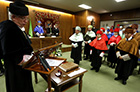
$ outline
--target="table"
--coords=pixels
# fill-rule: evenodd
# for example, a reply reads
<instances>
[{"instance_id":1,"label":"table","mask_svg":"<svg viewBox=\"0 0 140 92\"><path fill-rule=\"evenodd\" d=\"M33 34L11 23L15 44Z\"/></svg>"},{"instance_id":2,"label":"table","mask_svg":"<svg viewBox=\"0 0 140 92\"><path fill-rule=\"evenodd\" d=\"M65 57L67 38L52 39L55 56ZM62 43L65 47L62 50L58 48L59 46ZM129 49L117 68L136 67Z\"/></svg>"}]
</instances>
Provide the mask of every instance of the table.
<instances>
[{"instance_id":1,"label":"table","mask_svg":"<svg viewBox=\"0 0 140 92\"><path fill-rule=\"evenodd\" d=\"M80 73L79 73L74 76L70 77L67 75L73 72L81 69L84 69L80 67L69 72L67 72L67 73L62 70L58 67L55 69L54 67L53 70L51 73L52 74L46 75L44 73L40 73L39 71L39 73L46 81L48 84L48 89L50 90L45 92L52 92L51 89L51 87L54 87L56 92L62 92L78 84L79 84L79 92L82 92L82 79L84 75L85 72L86 74L87 70L86 69ZM58 78L55 74L59 69L62 73L63 74L59 77ZM35 81L37 81L37 77L36 75Z\"/></svg>"},{"instance_id":2,"label":"table","mask_svg":"<svg viewBox=\"0 0 140 92\"><path fill-rule=\"evenodd\" d=\"M85 72L87 72L87 70L85 69L84 69L85 70L79 73L74 76L70 77L67 75L70 74L72 72L82 69L84 68L82 68L80 67L69 72L67 72L67 73L62 70L58 67L52 72L50 78L51 76L52 86L53 87L54 87L56 92L62 92L78 84L79 84L79 92L82 92L82 79ZM58 72L59 69L62 73L63 74L59 77L56 76L55 73ZM42 77L46 79L44 80L48 79L43 75L41 74Z\"/></svg>"},{"instance_id":3,"label":"table","mask_svg":"<svg viewBox=\"0 0 140 92\"><path fill-rule=\"evenodd\" d=\"M84 69L80 67L69 72L67 72L67 73L62 70L58 67L58 68L54 70L51 74L51 79L54 84L56 91L57 92L61 92L66 90L72 87L77 84L79 84L79 92L82 92L82 79L85 72L87 72L87 70L82 71L82 72L75 75L76 76L69 77L68 74L71 74L69 73L82 69ZM59 77L58 78L55 74L58 70L62 71L62 75Z\"/></svg>"},{"instance_id":4,"label":"table","mask_svg":"<svg viewBox=\"0 0 140 92\"><path fill-rule=\"evenodd\" d=\"M33 47L33 50L37 50L41 48L42 48L55 44L55 41L59 43L62 42L62 37L58 36L59 37L48 37L42 38L36 37L30 38L31 42L32 42L31 46Z\"/></svg>"}]
</instances>

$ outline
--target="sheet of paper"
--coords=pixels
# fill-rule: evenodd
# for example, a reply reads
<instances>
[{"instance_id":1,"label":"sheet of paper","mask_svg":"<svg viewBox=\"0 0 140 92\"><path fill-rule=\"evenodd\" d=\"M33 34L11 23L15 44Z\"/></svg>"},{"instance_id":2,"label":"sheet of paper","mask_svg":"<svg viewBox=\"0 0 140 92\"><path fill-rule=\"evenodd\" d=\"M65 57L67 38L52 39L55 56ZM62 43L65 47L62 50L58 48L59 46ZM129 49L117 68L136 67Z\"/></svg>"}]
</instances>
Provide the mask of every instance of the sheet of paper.
<instances>
[{"instance_id":1,"label":"sheet of paper","mask_svg":"<svg viewBox=\"0 0 140 92\"><path fill-rule=\"evenodd\" d=\"M86 69L80 68L80 69L75 71L68 74L69 77L72 77L76 75L86 71Z\"/></svg>"},{"instance_id":2,"label":"sheet of paper","mask_svg":"<svg viewBox=\"0 0 140 92\"><path fill-rule=\"evenodd\" d=\"M63 62L65 61L63 60L50 59L47 58L46 60L50 66L58 66Z\"/></svg>"}]
</instances>

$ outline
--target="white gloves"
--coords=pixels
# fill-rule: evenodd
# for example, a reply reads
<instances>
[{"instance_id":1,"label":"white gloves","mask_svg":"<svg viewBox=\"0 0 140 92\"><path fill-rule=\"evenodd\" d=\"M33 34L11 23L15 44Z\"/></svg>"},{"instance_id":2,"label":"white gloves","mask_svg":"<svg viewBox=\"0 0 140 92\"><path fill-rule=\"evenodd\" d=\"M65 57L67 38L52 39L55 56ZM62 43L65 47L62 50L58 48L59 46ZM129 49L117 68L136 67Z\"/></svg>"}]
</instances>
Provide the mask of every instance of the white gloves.
<instances>
[{"instance_id":1,"label":"white gloves","mask_svg":"<svg viewBox=\"0 0 140 92\"><path fill-rule=\"evenodd\" d=\"M90 56L92 53L92 49L90 49Z\"/></svg>"},{"instance_id":2,"label":"white gloves","mask_svg":"<svg viewBox=\"0 0 140 92\"><path fill-rule=\"evenodd\" d=\"M37 31L36 35L39 36L39 33Z\"/></svg>"},{"instance_id":3,"label":"white gloves","mask_svg":"<svg viewBox=\"0 0 140 92\"><path fill-rule=\"evenodd\" d=\"M112 46L116 44L116 43L113 42L109 45Z\"/></svg>"},{"instance_id":4,"label":"white gloves","mask_svg":"<svg viewBox=\"0 0 140 92\"><path fill-rule=\"evenodd\" d=\"M90 43L92 41L90 40L87 42Z\"/></svg>"},{"instance_id":5,"label":"white gloves","mask_svg":"<svg viewBox=\"0 0 140 92\"><path fill-rule=\"evenodd\" d=\"M84 43L88 44L92 41L90 40L88 41L84 41Z\"/></svg>"},{"instance_id":6,"label":"white gloves","mask_svg":"<svg viewBox=\"0 0 140 92\"><path fill-rule=\"evenodd\" d=\"M120 51L117 51L116 54L117 58L121 56Z\"/></svg>"},{"instance_id":7,"label":"white gloves","mask_svg":"<svg viewBox=\"0 0 140 92\"><path fill-rule=\"evenodd\" d=\"M101 52L99 56L102 57L104 56L104 52Z\"/></svg>"},{"instance_id":8,"label":"white gloves","mask_svg":"<svg viewBox=\"0 0 140 92\"><path fill-rule=\"evenodd\" d=\"M78 44L76 43L72 43L72 46L75 48L79 47L78 46Z\"/></svg>"}]
</instances>

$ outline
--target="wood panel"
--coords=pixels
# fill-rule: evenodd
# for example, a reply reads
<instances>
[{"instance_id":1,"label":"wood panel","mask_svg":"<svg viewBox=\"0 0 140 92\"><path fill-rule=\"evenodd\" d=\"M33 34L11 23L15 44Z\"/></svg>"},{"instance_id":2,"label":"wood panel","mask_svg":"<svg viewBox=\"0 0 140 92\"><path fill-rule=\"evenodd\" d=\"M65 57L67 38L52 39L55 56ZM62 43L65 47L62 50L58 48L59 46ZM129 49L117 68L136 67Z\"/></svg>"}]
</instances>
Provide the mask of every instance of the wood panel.
<instances>
[{"instance_id":1,"label":"wood panel","mask_svg":"<svg viewBox=\"0 0 140 92\"><path fill-rule=\"evenodd\" d=\"M54 12L53 10L45 9L30 7L28 4L27 7L29 7L29 18L31 18L32 23L32 27L33 31L36 25L35 16L35 11L49 13L47 12L54 14L58 14L60 15L59 19L60 17L59 22L60 20L60 29L59 27L60 31L60 36L62 36L62 41L66 44L70 44L70 43L69 39L68 39L72 32L72 23L73 15L71 14L66 13L62 13ZM7 6L9 6L9 3L2 1L0 1L0 22L5 21L3 20L7 20ZM29 25L29 21L25 26L25 28L28 35Z\"/></svg>"},{"instance_id":2,"label":"wood panel","mask_svg":"<svg viewBox=\"0 0 140 92\"><path fill-rule=\"evenodd\" d=\"M72 47L69 47L65 48L61 48L62 52L64 52L71 51Z\"/></svg>"},{"instance_id":3,"label":"wood panel","mask_svg":"<svg viewBox=\"0 0 140 92\"><path fill-rule=\"evenodd\" d=\"M61 15L60 20L61 20L60 23L60 28L61 32L62 40L65 44L70 44L70 42L69 38L73 30L72 29L72 20L73 16L69 16Z\"/></svg>"},{"instance_id":4,"label":"wood panel","mask_svg":"<svg viewBox=\"0 0 140 92\"><path fill-rule=\"evenodd\" d=\"M77 26L77 25L81 27L85 27L87 30L87 26L90 24L88 20L87 19L88 16L93 16L95 21L95 28L99 29L98 28L100 27L100 15L94 12L88 10L84 10L86 11L83 11L75 13L75 18L74 16L73 21L76 21L74 22L73 23L73 27Z\"/></svg>"},{"instance_id":5,"label":"wood panel","mask_svg":"<svg viewBox=\"0 0 140 92\"><path fill-rule=\"evenodd\" d=\"M72 26L76 27L74 26L86 27L87 23L87 12L89 11L85 10L87 11L83 11L75 13L75 25Z\"/></svg>"},{"instance_id":6,"label":"wood panel","mask_svg":"<svg viewBox=\"0 0 140 92\"><path fill-rule=\"evenodd\" d=\"M48 37L42 38L34 37L29 39L32 41L31 47L32 46L34 50L38 50L38 49L42 48L52 45L54 45L56 40L58 43L62 42L62 37L58 37L52 38L53 37Z\"/></svg>"},{"instance_id":7,"label":"wood panel","mask_svg":"<svg viewBox=\"0 0 140 92\"><path fill-rule=\"evenodd\" d=\"M103 14L99 15L101 16L101 21L114 20L127 19L135 19L140 18L140 11L139 13L140 9L140 8L136 8L138 9L129 10L117 12L115 12ZM109 15L112 14L112 16Z\"/></svg>"},{"instance_id":8,"label":"wood panel","mask_svg":"<svg viewBox=\"0 0 140 92\"><path fill-rule=\"evenodd\" d=\"M3 20L7 20L8 17L6 16L8 15L7 11L7 7L9 4L9 3L2 1L0 1L0 22L5 21Z\"/></svg>"},{"instance_id":9,"label":"wood panel","mask_svg":"<svg viewBox=\"0 0 140 92\"><path fill-rule=\"evenodd\" d=\"M88 24L87 17L89 15L93 15L95 18L95 27L99 28L97 27L99 27L99 23L98 23L100 20L98 14L97 14L93 12L87 13L89 12L88 10L79 12L73 15L72 14L64 13L59 13L55 12L52 10L47 9L35 8L28 5L26 6L29 7L29 18L31 18L32 23L32 27L33 31L36 25L35 16L35 11L49 13L47 12L54 14L60 14L59 20L60 22L60 36L62 37L62 41L66 44L70 44L70 42L69 38L73 33L73 27L77 26L78 24L80 27L84 27L86 28ZM0 22L6 20L7 20L7 6L9 6L9 3L2 1L0 1ZM27 33L28 35L29 26L29 21L25 27Z\"/></svg>"}]
</instances>

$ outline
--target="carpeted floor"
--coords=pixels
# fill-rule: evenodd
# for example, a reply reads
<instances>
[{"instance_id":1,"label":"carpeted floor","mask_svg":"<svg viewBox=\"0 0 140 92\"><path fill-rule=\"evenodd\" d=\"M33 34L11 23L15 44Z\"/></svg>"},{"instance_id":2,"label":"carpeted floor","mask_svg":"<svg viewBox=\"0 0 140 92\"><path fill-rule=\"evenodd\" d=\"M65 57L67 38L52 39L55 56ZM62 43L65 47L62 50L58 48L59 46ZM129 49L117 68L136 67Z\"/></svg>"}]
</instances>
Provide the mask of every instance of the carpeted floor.
<instances>
[{"instance_id":1,"label":"carpeted floor","mask_svg":"<svg viewBox=\"0 0 140 92\"><path fill-rule=\"evenodd\" d=\"M88 70L87 74L86 72L83 78L83 85L82 92L140 92L140 75L137 74L137 69L135 70L133 75L131 76L130 77L127 82L127 85L123 85L122 86L121 81L115 81L114 79L116 76L115 72L114 74L114 69L110 68L106 65L106 62L103 63L99 72L98 73L93 70L90 70L91 66L90 67L90 62L87 60L82 60L80 63L80 67L82 67ZM44 80L44 79L39 76L41 75L38 75L39 84L35 84L34 79L34 74L33 77L33 84L35 92L44 92L46 90L47 86L47 84ZM3 75L1 78L0 76L0 92L6 92L5 85L5 80ZM70 52L65 52L62 57L67 58L67 61L72 62L74 61L70 58ZM78 85L75 86L71 88L64 92L78 92Z\"/></svg>"}]
</instances>

